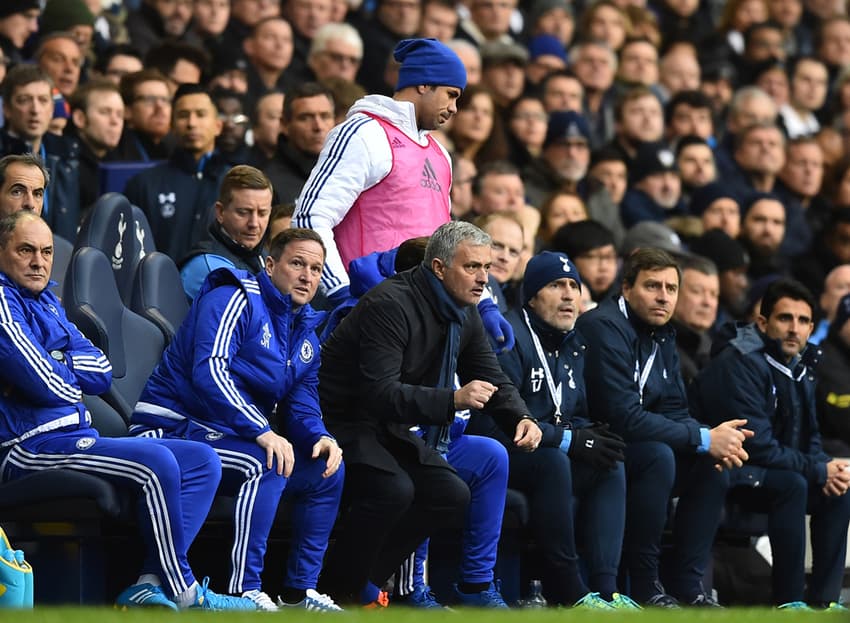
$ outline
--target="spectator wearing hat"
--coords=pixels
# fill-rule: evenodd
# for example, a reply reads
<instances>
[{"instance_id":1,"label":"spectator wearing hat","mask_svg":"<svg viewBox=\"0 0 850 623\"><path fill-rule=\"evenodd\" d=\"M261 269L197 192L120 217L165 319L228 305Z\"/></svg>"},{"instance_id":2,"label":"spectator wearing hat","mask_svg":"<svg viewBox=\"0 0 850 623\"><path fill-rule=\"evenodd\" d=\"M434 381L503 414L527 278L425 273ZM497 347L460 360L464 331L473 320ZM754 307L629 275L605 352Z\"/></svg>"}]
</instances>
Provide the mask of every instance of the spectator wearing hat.
<instances>
[{"instance_id":1,"label":"spectator wearing hat","mask_svg":"<svg viewBox=\"0 0 850 623\"><path fill-rule=\"evenodd\" d=\"M574 111L556 111L550 115L546 136L540 157L534 159L523 169L523 177L526 184L526 193L530 204L539 208L548 195L556 191L571 191L580 195L584 201L590 218L600 221L612 230L618 238L623 235L618 206L614 203L603 185L587 177L590 161L590 130L582 114Z\"/></svg>"},{"instance_id":2,"label":"spectator wearing hat","mask_svg":"<svg viewBox=\"0 0 850 623\"><path fill-rule=\"evenodd\" d=\"M565 225L556 232L550 244L551 249L568 255L576 266L585 288L589 290L593 301L600 302L619 292L619 286L617 282L618 262L617 248L612 232L598 221L585 220Z\"/></svg>"},{"instance_id":3,"label":"spectator wearing hat","mask_svg":"<svg viewBox=\"0 0 850 623\"><path fill-rule=\"evenodd\" d=\"M822 432L824 451L833 456L850 457L850 292L840 299L826 339L821 344L823 354L817 370L817 387L816 391L817 403L818 423Z\"/></svg>"},{"instance_id":4,"label":"spectator wearing hat","mask_svg":"<svg viewBox=\"0 0 850 623\"><path fill-rule=\"evenodd\" d=\"M488 88L492 93L500 114L504 117L507 110L514 101L521 96L525 89L525 70L529 60L529 52L525 47L513 42L508 43L495 41L484 43L480 48L482 63L482 84Z\"/></svg>"},{"instance_id":5,"label":"spectator wearing hat","mask_svg":"<svg viewBox=\"0 0 850 623\"><path fill-rule=\"evenodd\" d=\"M690 415L673 332L669 324L679 295L680 275L677 261L668 253L656 248L640 248L625 259L621 296L609 299L578 318L577 328L590 346L585 357L585 378L590 413L605 422L626 441L627 515L622 564L629 576L631 596L643 604L669 608L679 602L704 606L715 603L702 585L729 483L728 469L741 466L748 456L742 445L748 434L741 430L747 421L731 419L710 428ZM669 496L680 495L673 519L673 538L667 589L659 580L661 538L668 519Z\"/></svg>"},{"instance_id":6,"label":"spectator wearing hat","mask_svg":"<svg viewBox=\"0 0 850 623\"><path fill-rule=\"evenodd\" d=\"M466 71L459 57L445 45L433 39L411 39L397 45L395 56L401 66L394 96L370 95L356 101L345 122L330 131L326 144L297 202L293 223L314 229L322 235L328 252L321 286L335 301L348 299L348 263L355 258L396 247L404 240L432 233L436 227L449 220L449 196L452 180L448 153L428 132L439 128L457 112L457 101L466 85Z\"/></svg>"},{"instance_id":7,"label":"spectator wearing hat","mask_svg":"<svg viewBox=\"0 0 850 623\"><path fill-rule=\"evenodd\" d=\"M754 280L769 274L787 275L789 271L789 259L780 252L782 242L786 235L786 210L779 197L771 193L752 193L742 204L742 222L739 240L750 255L749 277Z\"/></svg>"},{"instance_id":8,"label":"spectator wearing hat","mask_svg":"<svg viewBox=\"0 0 850 623\"><path fill-rule=\"evenodd\" d=\"M83 58L90 61L94 60L92 46L94 31L95 17L84 0L49 0L46 4L40 19L40 36L56 32L65 32L69 33L78 46ZM63 92L66 97L70 95Z\"/></svg>"},{"instance_id":9,"label":"spectator wearing hat","mask_svg":"<svg viewBox=\"0 0 850 623\"><path fill-rule=\"evenodd\" d=\"M624 226L629 227L643 221L663 222L671 217L683 215L687 213L681 197L681 182L673 153L664 143L641 143L631 167L632 183L621 204L621 215Z\"/></svg>"},{"instance_id":10,"label":"spectator wearing hat","mask_svg":"<svg viewBox=\"0 0 850 623\"><path fill-rule=\"evenodd\" d=\"M499 356L501 366L518 390L544 433L539 448L533 453L516 452L512 442L491 417L476 413L471 419L469 428L500 440L509 451L510 486L523 492L529 500L531 536L542 546L544 595L551 604L607 609L611 600L615 607L634 609L634 602L617 593L616 579L625 516L625 478L622 464L624 443L588 411L583 375L584 357L587 346L574 327L580 308L581 279L575 266L564 253L545 251L529 260L522 286L522 308L508 314L518 340L514 349ZM580 571L582 564L587 566L587 584ZM584 533L593 530L593 539Z\"/></svg>"},{"instance_id":11,"label":"spectator wearing hat","mask_svg":"<svg viewBox=\"0 0 850 623\"><path fill-rule=\"evenodd\" d=\"M711 260L698 256L689 256L681 262L682 280L678 299L671 323L676 331L676 341L681 367L682 376L687 388L699 371L706 366L710 359L712 342L710 331L716 321L719 302L719 279L717 267Z\"/></svg>"},{"instance_id":12,"label":"spectator wearing hat","mask_svg":"<svg viewBox=\"0 0 850 623\"><path fill-rule=\"evenodd\" d=\"M682 198L686 203L700 187L717 180L717 168L713 151L706 141L696 136L688 135L680 139L676 144L676 162L682 184Z\"/></svg>"},{"instance_id":13,"label":"spectator wearing hat","mask_svg":"<svg viewBox=\"0 0 850 623\"><path fill-rule=\"evenodd\" d=\"M749 264L749 257L741 244L720 229L711 229L690 244L691 253L710 259L717 268L719 280L719 300L717 318L712 329L712 334L716 334L720 327L728 321L740 320L745 317L749 283L747 272Z\"/></svg>"},{"instance_id":14,"label":"spectator wearing hat","mask_svg":"<svg viewBox=\"0 0 850 623\"><path fill-rule=\"evenodd\" d=\"M692 196L688 207L689 213L700 218L703 230L707 232L712 229L720 229L733 239L738 237L740 231L741 217L739 201L736 195L720 182L712 182L697 189Z\"/></svg>"},{"instance_id":15,"label":"spectator wearing hat","mask_svg":"<svg viewBox=\"0 0 850 623\"><path fill-rule=\"evenodd\" d=\"M35 34L39 29L38 19L41 13L41 3L37 0L6 0L0 4L0 46L5 57L10 64L17 64L24 60L22 53L24 46L31 35Z\"/></svg>"},{"instance_id":16,"label":"spectator wearing hat","mask_svg":"<svg viewBox=\"0 0 850 623\"><path fill-rule=\"evenodd\" d=\"M526 73L526 82L529 88L538 89L545 77L553 72L565 70L567 66L567 58L565 46L557 36L549 34L540 34L533 37L528 43L529 61L525 69Z\"/></svg>"},{"instance_id":17,"label":"spectator wearing hat","mask_svg":"<svg viewBox=\"0 0 850 623\"><path fill-rule=\"evenodd\" d=\"M636 224L627 230L626 235L620 247L620 256L625 259L636 250L648 248L660 249L678 259L688 254L684 247L680 236L670 227L662 223L651 221L643 221Z\"/></svg>"}]
</instances>

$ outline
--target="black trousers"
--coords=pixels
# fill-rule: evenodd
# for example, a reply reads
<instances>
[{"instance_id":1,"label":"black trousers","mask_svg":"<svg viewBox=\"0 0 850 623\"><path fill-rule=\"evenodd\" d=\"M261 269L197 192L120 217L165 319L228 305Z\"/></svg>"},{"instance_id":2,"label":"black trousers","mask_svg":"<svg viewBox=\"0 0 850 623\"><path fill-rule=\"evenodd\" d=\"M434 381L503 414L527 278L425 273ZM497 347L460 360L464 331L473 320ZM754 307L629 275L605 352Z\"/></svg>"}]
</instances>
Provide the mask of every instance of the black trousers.
<instances>
[{"instance_id":1,"label":"black trousers","mask_svg":"<svg viewBox=\"0 0 850 623\"><path fill-rule=\"evenodd\" d=\"M342 603L356 603L362 590L368 581L380 586L396 571L403 560L426 538L444 531L461 531L471 496L467 485L448 467L423 465L409 448L400 448L393 454L398 468L391 472L363 464L347 464L343 500L344 512L337 527L337 539L330 552L320 579L320 589Z\"/></svg>"}]
</instances>

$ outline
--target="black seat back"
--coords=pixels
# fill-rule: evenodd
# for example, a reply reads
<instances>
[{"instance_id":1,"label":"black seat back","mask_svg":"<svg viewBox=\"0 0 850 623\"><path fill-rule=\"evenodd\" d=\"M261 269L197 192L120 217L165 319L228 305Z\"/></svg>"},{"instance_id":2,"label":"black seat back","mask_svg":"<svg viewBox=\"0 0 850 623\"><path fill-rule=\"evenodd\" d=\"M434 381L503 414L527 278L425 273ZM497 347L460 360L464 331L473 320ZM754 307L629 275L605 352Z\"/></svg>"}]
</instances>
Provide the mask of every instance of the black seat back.
<instances>
[{"instance_id":1,"label":"black seat back","mask_svg":"<svg viewBox=\"0 0 850 623\"><path fill-rule=\"evenodd\" d=\"M189 310L189 303L184 291L179 272L173 260L163 253L153 252L144 256L139 263L136 272L130 307L136 313L144 317L158 327L163 334L167 344L170 342Z\"/></svg>"}]
</instances>

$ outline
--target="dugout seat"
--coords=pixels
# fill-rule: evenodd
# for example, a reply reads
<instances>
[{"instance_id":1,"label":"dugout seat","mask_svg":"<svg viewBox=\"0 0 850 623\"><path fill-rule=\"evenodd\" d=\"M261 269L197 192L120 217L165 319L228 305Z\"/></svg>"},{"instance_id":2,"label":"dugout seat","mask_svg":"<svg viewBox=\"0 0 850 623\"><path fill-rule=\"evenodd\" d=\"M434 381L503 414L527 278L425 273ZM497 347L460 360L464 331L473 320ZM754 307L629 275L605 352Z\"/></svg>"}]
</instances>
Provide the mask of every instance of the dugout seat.
<instances>
[{"instance_id":1,"label":"dugout seat","mask_svg":"<svg viewBox=\"0 0 850 623\"><path fill-rule=\"evenodd\" d=\"M112 277L113 269L104 252L90 246L76 249L71 261L66 281L63 302L68 318L99 348L106 354L113 368L113 379L111 388L102 398L128 422L136 401L153 369L160 360L166 339L157 327L125 306L119 294L118 287Z\"/></svg>"},{"instance_id":2,"label":"dugout seat","mask_svg":"<svg viewBox=\"0 0 850 623\"><path fill-rule=\"evenodd\" d=\"M172 340L176 332L189 310L189 303L184 291L179 272L173 260L164 253L154 252L145 255L139 263L135 274L130 305L131 310L145 318L159 328L167 344Z\"/></svg>"}]
</instances>

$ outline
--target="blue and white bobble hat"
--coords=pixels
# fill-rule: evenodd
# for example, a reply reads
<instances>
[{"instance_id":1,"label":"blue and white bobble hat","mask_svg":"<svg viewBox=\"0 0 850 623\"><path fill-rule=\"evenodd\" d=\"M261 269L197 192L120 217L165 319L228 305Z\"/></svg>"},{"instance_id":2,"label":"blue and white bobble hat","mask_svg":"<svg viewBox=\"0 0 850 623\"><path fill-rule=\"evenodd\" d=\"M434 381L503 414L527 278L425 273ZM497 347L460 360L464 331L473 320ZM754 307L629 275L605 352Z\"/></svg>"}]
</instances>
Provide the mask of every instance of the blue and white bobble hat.
<instances>
[{"instance_id":1,"label":"blue and white bobble hat","mask_svg":"<svg viewBox=\"0 0 850 623\"><path fill-rule=\"evenodd\" d=\"M530 259L526 267L522 287L522 297L524 305L550 282L563 278L569 278L574 280L581 286L581 278L576 267L566 254L561 252L543 251Z\"/></svg>"}]
</instances>

